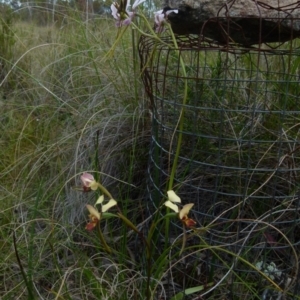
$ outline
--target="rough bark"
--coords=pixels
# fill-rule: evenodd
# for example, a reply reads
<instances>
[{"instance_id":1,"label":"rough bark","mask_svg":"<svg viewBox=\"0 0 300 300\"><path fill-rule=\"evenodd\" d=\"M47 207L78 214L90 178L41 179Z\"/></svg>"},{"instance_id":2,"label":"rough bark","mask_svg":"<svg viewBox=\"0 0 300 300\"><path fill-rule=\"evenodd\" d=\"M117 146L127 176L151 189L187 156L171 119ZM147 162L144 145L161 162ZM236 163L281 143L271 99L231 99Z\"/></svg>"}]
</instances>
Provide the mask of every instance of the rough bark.
<instances>
[{"instance_id":1,"label":"rough bark","mask_svg":"<svg viewBox=\"0 0 300 300\"><path fill-rule=\"evenodd\" d=\"M174 13L169 13L168 18L174 32L178 34L202 34L206 37L223 44L230 43L242 44L248 46L255 44L275 42L283 42L300 36L300 1L292 0L195 0L164 0L164 10L173 9L178 9L178 14Z\"/></svg>"}]
</instances>

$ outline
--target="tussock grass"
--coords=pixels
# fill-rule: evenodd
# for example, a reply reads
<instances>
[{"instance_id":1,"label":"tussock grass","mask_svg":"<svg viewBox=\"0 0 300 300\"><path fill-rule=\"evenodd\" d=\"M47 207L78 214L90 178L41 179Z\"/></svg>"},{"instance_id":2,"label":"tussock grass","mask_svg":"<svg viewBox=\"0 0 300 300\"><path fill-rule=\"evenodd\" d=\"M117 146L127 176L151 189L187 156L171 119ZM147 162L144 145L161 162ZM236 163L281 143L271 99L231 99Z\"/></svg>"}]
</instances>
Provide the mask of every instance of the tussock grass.
<instances>
[{"instance_id":1,"label":"tussock grass","mask_svg":"<svg viewBox=\"0 0 300 300\"><path fill-rule=\"evenodd\" d=\"M99 242L84 230L87 214L84 204L95 202L89 195L73 190L78 183L79 174L87 170L94 170L110 189L116 199L123 198L128 211L132 210L132 200L136 208L145 192L145 179L144 172L147 161L149 125L144 94L139 77L134 75L132 60L138 58L133 56L130 31L124 36L123 41L109 60L105 58L117 34L113 21L97 18L87 23L82 22L75 13L64 16L69 20L66 25L60 27L56 25L40 26L30 22L18 21L13 26L14 36L13 57L7 63L8 67L1 83L5 89L1 95L0 138L1 143L0 164L1 183L0 192L1 271L0 299L24 299L29 291L38 299L53 299L57 297L68 299L120 299L123 291L128 289L126 278L132 278L132 272L115 257L112 261L100 255ZM115 282L116 272L122 274L123 282ZM21 273L22 268L27 277L27 288ZM132 289L131 294L135 292L135 283L131 281ZM17 252L20 262L16 258Z\"/></svg>"}]
</instances>

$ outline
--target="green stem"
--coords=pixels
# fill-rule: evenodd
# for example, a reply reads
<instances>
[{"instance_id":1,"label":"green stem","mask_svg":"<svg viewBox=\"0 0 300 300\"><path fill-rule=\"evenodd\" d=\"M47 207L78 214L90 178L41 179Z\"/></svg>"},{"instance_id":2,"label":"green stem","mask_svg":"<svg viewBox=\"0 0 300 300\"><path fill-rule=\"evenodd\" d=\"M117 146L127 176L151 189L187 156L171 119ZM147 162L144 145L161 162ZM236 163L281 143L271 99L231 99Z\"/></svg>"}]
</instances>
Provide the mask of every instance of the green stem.
<instances>
[{"instance_id":1,"label":"green stem","mask_svg":"<svg viewBox=\"0 0 300 300\"><path fill-rule=\"evenodd\" d=\"M151 258L151 249L150 245L149 240L145 238L142 232L138 230L138 228L126 217L121 213L118 213L119 218L130 228L136 232L141 239L145 244L146 248L147 270L147 284L146 289L147 287L146 294L146 299L149 300L151 299L151 292L150 285L152 269Z\"/></svg>"},{"instance_id":2,"label":"green stem","mask_svg":"<svg viewBox=\"0 0 300 300\"><path fill-rule=\"evenodd\" d=\"M112 57L114 53L114 51L119 42L126 31L128 27L127 25L123 30L123 28L118 32L117 37L113 45L112 46L103 58L104 62L107 59L112 58Z\"/></svg>"},{"instance_id":3,"label":"green stem","mask_svg":"<svg viewBox=\"0 0 300 300\"><path fill-rule=\"evenodd\" d=\"M99 237L99 238L107 253L111 254L112 252L112 251L109 246L108 246L102 233L102 231L100 225L100 221L98 221L97 226Z\"/></svg>"},{"instance_id":4,"label":"green stem","mask_svg":"<svg viewBox=\"0 0 300 300\"><path fill-rule=\"evenodd\" d=\"M178 131L178 139L173 163L168 184L168 190L172 190L173 188L175 175L178 163L178 160L180 152L182 141L182 135L184 123L184 119L185 107L187 100L187 87L188 89L187 81L187 77L184 60L180 54L180 53L176 39L171 27L168 23L166 24L169 28L169 30L171 34L174 45L174 47L180 61L180 64L182 69L184 81L184 91L182 105L178 122L174 129L173 138L176 132L176 131ZM165 249L167 248L170 228L170 219L166 220L165 229ZM170 151L169 151L171 154L171 144L170 147ZM169 209L166 211L169 212ZM178 130L177 129L177 125L178 126Z\"/></svg>"},{"instance_id":5,"label":"green stem","mask_svg":"<svg viewBox=\"0 0 300 300\"><path fill-rule=\"evenodd\" d=\"M134 78L137 78L137 62L138 56L136 52L136 39L135 30L136 29L132 28L132 52L133 64L133 68ZM137 80L134 80L134 87L135 99L137 102L138 97L137 82Z\"/></svg>"},{"instance_id":6,"label":"green stem","mask_svg":"<svg viewBox=\"0 0 300 300\"><path fill-rule=\"evenodd\" d=\"M178 129L179 135L178 133L178 138L176 150L168 185L168 190L172 190L174 182L175 174L177 168L178 162L182 141L182 134L184 123L184 119L185 107L187 100L187 92L188 88L187 81L187 76L184 61L180 53L176 38L170 25L167 21L165 24L168 28L170 32L174 46L176 52L179 58L184 78L184 92L182 106L179 118ZM150 37L169 47L171 46L160 39L157 33L156 34L143 14L135 14L142 18L145 22L148 28L147 29L151 32L148 34L143 31L139 29L139 27L132 23L133 27L139 31L139 32L145 36ZM174 132L175 134L176 127Z\"/></svg>"},{"instance_id":7,"label":"green stem","mask_svg":"<svg viewBox=\"0 0 300 300\"><path fill-rule=\"evenodd\" d=\"M180 53L176 39L171 27L168 22L167 25L169 28L175 48L178 56L180 60L180 64L182 69L184 81L184 90L182 106L179 118L178 131L178 138L176 150L174 159L168 185L168 190L172 190L173 188L174 181L176 169L177 169L178 161L179 156L182 142L182 135L184 123L184 119L185 107L187 100L187 92L188 88L187 79L187 75L184 61ZM176 128L176 127L175 127L174 132L175 134Z\"/></svg>"},{"instance_id":8,"label":"green stem","mask_svg":"<svg viewBox=\"0 0 300 300\"><path fill-rule=\"evenodd\" d=\"M32 291L32 286L28 280L22 264L21 261L18 251L17 246L15 231L13 231L13 244L15 253L21 273L22 276L25 284L27 288L28 294L28 300L34 299L34 295Z\"/></svg>"},{"instance_id":9,"label":"green stem","mask_svg":"<svg viewBox=\"0 0 300 300\"><path fill-rule=\"evenodd\" d=\"M140 14L136 13L136 16L140 17L144 20L146 25L147 25L147 28L150 32L150 34L147 33L139 28L136 24L132 23L132 26L140 33L144 36L149 37L155 40L168 47L171 45L165 42L160 38L158 33L155 32L147 19L143 14Z\"/></svg>"},{"instance_id":10,"label":"green stem","mask_svg":"<svg viewBox=\"0 0 300 300\"><path fill-rule=\"evenodd\" d=\"M110 199L113 199L112 195L110 193L102 184L98 183L98 186L101 192L105 195Z\"/></svg>"}]
</instances>

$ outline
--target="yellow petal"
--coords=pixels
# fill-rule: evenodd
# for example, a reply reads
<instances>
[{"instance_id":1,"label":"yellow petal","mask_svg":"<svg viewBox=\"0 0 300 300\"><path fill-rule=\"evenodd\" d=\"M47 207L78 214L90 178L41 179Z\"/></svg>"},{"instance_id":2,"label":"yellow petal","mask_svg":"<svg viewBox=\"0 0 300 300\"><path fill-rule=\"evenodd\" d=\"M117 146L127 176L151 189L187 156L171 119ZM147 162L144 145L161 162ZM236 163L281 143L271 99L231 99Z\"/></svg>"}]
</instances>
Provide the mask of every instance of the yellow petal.
<instances>
[{"instance_id":1,"label":"yellow petal","mask_svg":"<svg viewBox=\"0 0 300 300\"><path fill-rule=\"evenodd\" d=\"M109 209L117 204L117 201L113 199L110 199L108 203L102 206L102 212L105 212L109 210Z\"/></svg>"},{"instance_id":2,"label":"yellow petal","mask_svg":"<svg viewBox=\"0 0 300 300\"><path fill-rule=\"evenodd\" d=\"M179 210L178 206L170 201L167 201L163 204L168 207L177 213L178 213Z\"/></svg>"},{"instance_id":3,"label":"yellow petal","mask_svg":"<svg viewBox=\"0 0 300 300\"><path fill-rule=\"evenodd\" d=\"M181 200L179 196L177 196L177 195L173 190L169 190L167 193L168 195L168 199L172 202L177 203L181 203Z\"/></svg>"},{"instance_id":4,"label":"yellow petal","mask_svg":"<svg viewBox=\"0 0 300 300\"><path fill-rule=\"evenodd\" d=\"M189 204L184 205L182 209L180 210L179 214L179 218L182 219L183 219L183 217L187 216L189 212L193 206L194 205L193 203L189 203Z\"/></svg>"},{"instance_id":5,"label":"yellow petal","mask_svg":"<svg viewBox=\"0 0 300 300\"><path fill-rule=\"evenodd\" d=\"M104 200L104 196L102 194L97 200L95 204L95 205L100 204L102 204Z\"/></svg>"},{"instance_id":6,"label":"yellow petal","mask_svg":"<svg viewBox=\"0 0 300 300\"><path fill-rule=\"evenodd\" d=\"M98 189L98 183L96 181L92 181L89 185L90 188L95 191L96 190Z\"/></svg>"},{"instance_id":7,"label":"yellow petal","mask_svg":"<svg viewBox=\"0 0 300 300\"><path fill-rule=\"evenodd\" d=\"M92 206L88 204L87 206L86 204L86 207L88 210L90 214L90 215L96 217L99 221L100 219L100 213Z\"/></svg>"}]
</instances>

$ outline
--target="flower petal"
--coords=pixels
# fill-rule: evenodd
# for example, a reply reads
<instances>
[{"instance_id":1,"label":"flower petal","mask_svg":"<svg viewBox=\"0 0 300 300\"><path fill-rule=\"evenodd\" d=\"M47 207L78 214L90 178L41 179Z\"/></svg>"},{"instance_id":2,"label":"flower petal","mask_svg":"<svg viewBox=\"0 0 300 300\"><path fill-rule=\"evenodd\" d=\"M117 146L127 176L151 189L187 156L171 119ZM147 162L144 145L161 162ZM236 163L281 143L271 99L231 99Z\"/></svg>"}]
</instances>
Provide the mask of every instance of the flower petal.
<instances>
[{"instance_id":1,"label":"flower petal","mask_svg":"<svg viewBox=\"0 0 300 300\"><path fill-rule=\"evenodd\" d=\"M133 10L139 5L146 1L147 0L137 0L133 3L132 8Z\"/></svg>"},{"instance_id":2,"label":"flower petal","mask_svg":"<svg viewBox=\"0 0 300 300\"><path fill-rule=\"evenodd\" d=\"M119 15L118 10L116 6L118 4L114 3L113 3L110 8L111 8L111 13L113 17L117 20L121 19L120 18L120 13Z\"/></svg>"},{"instance_id":3,"label":"flower petal","mask_svg":"<svg viewBox=\"0 0 300 300\"><path fill-rule=\"evenodd\" d=\"M98 189L98 183L96 181L92 181L94 182L91 182L89 186L91 189L92 190L94 191Z\"/></svg>"},{"instance_id":4,"label":"flower petal","mask_svg":"<svg viewBox=\"0 0 300 300\"><path fill-rule=\"evenodd\" d=\"M94 176L92 174L84 172L81 176L80 178L82 182L83 186L88 187L90 187L90 182L91 184L94 180L95 182Z\"/></svg>"},{"instance_id":5,"label":"flower petal","mask_svg":"<svg viewBox=\"0 0 300 300\"><path fill-rule=\"evenodd\" d=\"M194 205L193 203L189 203L189 204L184 205L182 209L181 209L179 213L179 217L181 220L188 215L189 212Z\"/></svg>"},{"instance_id":6,"label":"flower petal","mask_svg":"<svg viewBox=\"0 0 300 300\"><path fill-rule=\"evenodd\" d=\"M165 19L165 13L164 15L163 10L160 10L154 13L154 19L155 23L157 26L161 26Z\"/></svg>"},{"instance_id":7,"label":"flower petal","mask_svg":"<svg viewBox=\"0 0 300 300\"><path fill-rule=\"evenodd\" d=\"M129 16L129 17L121 21L121 26L127 26L131 24L132 20L131 16Z\"/></svg>"},{"instance_id":8,"label":"flower petal","mask_svg":"<svg viewBox=\"0 0 300 300\"><path fill-rule=\"evenodd\" d=\"M166 11L166 13L167 17L170 13L174 13L178 14L178 10L170 10Z\"/></svg>"},{"instance_id":9,"label":"flower petal","mask_svg":"<svg viewBox=\"0 0 300 300\"><path fill-rule=\"evenodd\" d=\"M110 199L108 203L102 206L102 212L105 212L109 210L109 209L117 204L117 201L113 199Z\"/></svg>"},{"instance_id":10,"label":"flower petal","mask_svg":"<svg viewBox=\"0 0 300 300\"><path fill-rule=\"evenodd\" d=\"M104 196L102 194L97 200L95 204L95 205L100 204L102 204L104 200Z\"/></svg>"},{"instance_id":11,"label":"flower petal","mask_svg":"<svg viewBox=\"0 0 300 300\"><path fill-rule=\"evenodd\" d=\"M91 216L92 216L98 219L99 221L101 217L100 218L100 213L91 205L87 204L86 207L88 210ZM92 220L92 217L91 218Z\"/></svg>"},{"instance_id":12,"label":"flower petal","mask_svg":"<svg viewBox=\"0 0 300 300\"><path fill-rule=\"evenodd\" d=\"M86 225L85 229L89 231L93 230L95 227L97 223L95 222L90 222Z\"/></svg>"},{"instance_id":13,"label":"flower petal","mask_svg":"<svg viewBox=\"0 0 300 300\"><path fill-rule=\"evenodd\" d=\"M179 196L177 196L177 195L173 190L169 190L168 192L167 190L168 198L171 202L177 203L181 203L181 200Z\"/></svg>"},{"instance_id":14,"label":"flower petal","mask_svg":"<svg viewBox=\"0 0 300 300\"><path fill-rule=\"evenodd\" d=\"M197 223L197 222L190 218L184 218L186 219L182 220L186 227L191 228L193 228Z\"/></svg>"},{"instance_id":15,"label":"flower petal","mask_svg":"<svg viewBox=\"0 0 300 300\"><path fill-rule=\"evenodd\" d=\"M125 8L127 12L128 12L130 5L131 7L130 1L132 0L127 0L126 3L126 8ZM121 1L125 1L123 0L122 0ZM124 2L124 3L125 3L126 2Z\"/></svg>"},{"instance_id":16,"label":"flower petal","mask_svg":"<svg viewBox=\"0 0 300 300\"><path fill-rule=\"evenodd\" d=\"M88 189L83 189L88 191L89 190L88 187L89 188L93 190L97 190L98 186L98 184L95 180L93 175L85 172L85 173L82 174L80 178L82 182L84 188L86 188Z\"/></svg>"},{"instance_id":17,"label":"flower petal","mask_svg":"<svg viewBox=\"0 0 300 300\"><path fill-rule=\"evenodd\" d=\"M179 209L177 205L168 200L169 201L167 201L163 204L168 207L177 213L178 213Z\"/></svg>"}]
</instances>

